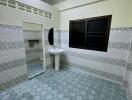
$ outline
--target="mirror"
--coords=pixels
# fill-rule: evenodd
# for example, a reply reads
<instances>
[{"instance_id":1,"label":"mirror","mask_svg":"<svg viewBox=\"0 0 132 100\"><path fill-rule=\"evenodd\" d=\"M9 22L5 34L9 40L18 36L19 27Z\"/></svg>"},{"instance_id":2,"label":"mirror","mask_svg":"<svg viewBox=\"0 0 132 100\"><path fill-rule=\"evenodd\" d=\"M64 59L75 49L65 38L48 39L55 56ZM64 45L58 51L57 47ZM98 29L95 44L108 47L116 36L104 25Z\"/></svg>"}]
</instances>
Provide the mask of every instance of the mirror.
<instances>
[{"instance_id":1,"label":"mirror","mask_svg":"<svg viewBox=\"0 0 132 100\"><path fill-rule=\"evenodd\" d=\"M42 40L43 42L43 30L42 32L43 28L43 25L35 23L25 22L23 22L23 31L25 43L25 50L27 66L28 78L30 79L44 72L45 67L44 64L45 66L45 61L42 59L46 58L44 56L44 49L43 51L44 46Z\"/></svg>"},{"instance_id":2,"label":"mirror","mask_svg":"<svg viewBox=\"0 0 132 100\"><path fill-rule=\"evenodd\" d=\"M52 27L49 31L48 36L48 40L50 45L54 45L54 29Z\"/></svg>"}]
</instances>

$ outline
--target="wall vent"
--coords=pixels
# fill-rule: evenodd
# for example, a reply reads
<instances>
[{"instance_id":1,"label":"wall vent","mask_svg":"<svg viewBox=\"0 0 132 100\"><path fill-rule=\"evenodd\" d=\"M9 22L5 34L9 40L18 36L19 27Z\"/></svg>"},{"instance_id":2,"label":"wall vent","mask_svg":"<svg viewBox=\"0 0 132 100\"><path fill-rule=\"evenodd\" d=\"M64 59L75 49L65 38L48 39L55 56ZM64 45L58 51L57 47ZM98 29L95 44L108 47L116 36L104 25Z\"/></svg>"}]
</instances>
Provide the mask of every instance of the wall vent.
<instances>
[{"instance_id":1,"label":"wall vent","mask_svg":"<svg viewBox=\"0 0 132 100\"><path fill-rule=\"evenodd\" d=\"M8 0L8 6L14 8L16 8L16 4L15 0Z\"/></svg>"},{"instance_id":2,"label":"wall vent","mask_svg":"<svg viewBox=\"0 0 132 100\"><path fill-rule=\"evenodd\" d=\"M7 0L0 0L0 4L6 6L7 6Z\"/></svg>"},{"instance_id":3,"label":"wall vent","mask_svg":"<svg viewBox=\"0 0 132 100\"><path fill-rule=\"evenodd\" d=\"M0 0L0 5L6 6L9 7L23 11L25 11L29 13L36 14L34 15L42 16L47 18L51 18L49 19L53 18L53 17L52 13L42 10L39 9L25 4L18 2L14 0Z\"/></svg>"},{"instance_id":4,"label":"wall vent","mask_svg":"<svg viewBox=\"0 0 132 100\"><path fill-rule=\"evenodd\" d=\"M37 8L33 8L33 12L34 14L38 14L38 9Z\"/></svg>"},{"instance_id":5,"label":"wall vent","mask_svg":"<svg viewBox=\"0 0 132 100\"><path fill-rule=\"evenodd\" d=\"M52 18L52 13L49 13L49 18Z\"/></svg>"},{"instance_id":6,"label":"wall vent","mask_svg":"<svg viewBox=\"0 0 132 100\"><path fill-rule=\"evenodd\" d=\"M45 12L45 17L49 17L49 13L47 12Z\"/></svg>"},{"instance_id":7,"label":"wall vent","mask_svg":"<svg viewBox=\"0 0 132 100\"><path fill-rule=\"evenodd\" d=\"M26 6L26 11L28 12L32 12L32 7L27 5Z\"/></svg>"},{"instance_id":8,"label":"wall vent","mask_svg":"<svg viewBox=\"0 0 132 100\"><path fill-rule=\"evenodd\" d=\"M39 10L39 15L42 16L44 15L44 12L41 10Z\"/></svg>"},{"instance_id":9,"label":"wall vent","mask_svg":"<svg viewBox=\"0 0 132 100\"><path fill-rule=\"evenodd\" d=\"M20 3L18 3L18 8L21 10L25 11L25 6L27 5Z\"/></svg>"}]
</instances>

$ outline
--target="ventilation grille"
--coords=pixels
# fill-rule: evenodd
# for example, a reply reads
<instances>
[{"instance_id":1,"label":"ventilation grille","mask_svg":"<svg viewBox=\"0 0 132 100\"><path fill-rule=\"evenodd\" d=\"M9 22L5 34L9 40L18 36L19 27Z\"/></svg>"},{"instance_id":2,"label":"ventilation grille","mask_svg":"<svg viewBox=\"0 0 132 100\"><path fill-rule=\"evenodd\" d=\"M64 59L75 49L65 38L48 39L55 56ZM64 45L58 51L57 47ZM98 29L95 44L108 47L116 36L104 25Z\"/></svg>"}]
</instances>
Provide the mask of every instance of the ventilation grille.
<instances>
[{"instance_id":1,"label":"ventilation grille","mask_svg":"<svg viewBox=\"0 0 132 100\"><path fill-rule=\"evenodd\" d=\"M34 14L38 14L38 9L37 8L33 8L33 12Z\"/></svg>"},{"instance_id":2,"label":"ventilation grille","mask_svg":"<svg viewBox=\"0 0 132 100\"><path fill-rule=\"evenodd\" d=\"M49 18L52 18L52 13L49 13Z\"/></svg>"},{"instance_id":3,"label":"ventilation grille","mask_svg":"<svg viewBox=\"0 0 132 100\"><path fill-rule=\"evenodd\" d=\"M8 0L8 6L14 8L16 8L16 4L15 0Z\"/></svg>"},{"instance_id":4,"label":"ventilation grille","mask_svg":"<svg viewBox=\"0 0 132 100\"><path fill-rule=\"evenodd\" d=\"M7 0L0 0L0 4L6 6L7 6Z\"/></svg>"},{"instance_id":5,"label":"ventilation grille","mask_svg":"<svg viewBox=\"0 0 132 100\"><path fill-rule=\"evenodd\" d=\"M1 5L9 7L20 10L26 12L36 15L41 16L48 18L53 18L53 17L52 13L42 10L39 9L25 4L18 2L14 0L0 0L0 5Z\"/></svg>"},{"instance_id":6,"label":"ventilation grille","mask_svg":"<svg viewBox=\"0 0 132 100\"><path fill-rule=\"evenodd\" d=\"M18 3L18 7L20 11L21 10L25 11L25 6L27 5L20 3Z\"/></svg>"},{"instance_id":7,"label":"ventilation grille","mask_svg":"<svg viewBox=\"0 0 132 100\"><path fill-rule=\"evenodd\" d=\"M26 6L26 11L28 12L32 12L32 7L27 5Z\"/></svg>"},{"instance_id":8,"label":"ventilation grille","mask_svg":"<svg viewBox=\"0 0 132 100\"><path fill-rule=\"evenodd\" d=\"M45 12L45 17L49 17L49 13L47 12Z\"/></svg>"},{"instance_id":9,"label":"ventilation grille","mask_svg":"<svg viewBox=\"0 0 132 100\"><path fill-rule=\"evenodd\" d=\"M41 16L45 15L44 14L42 10L39 10L39 15Z\"/></svg>"}]
</instances>

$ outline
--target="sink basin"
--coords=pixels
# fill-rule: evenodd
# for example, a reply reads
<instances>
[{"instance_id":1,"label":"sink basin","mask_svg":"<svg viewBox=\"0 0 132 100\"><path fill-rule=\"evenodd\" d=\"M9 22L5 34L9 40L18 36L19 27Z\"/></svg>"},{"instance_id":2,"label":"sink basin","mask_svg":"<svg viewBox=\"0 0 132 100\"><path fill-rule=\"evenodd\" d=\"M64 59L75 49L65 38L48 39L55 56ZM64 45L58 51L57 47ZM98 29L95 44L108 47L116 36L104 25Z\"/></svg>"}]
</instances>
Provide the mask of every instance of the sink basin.
<instances>
[{"instance_id":1,"label":"sink basin","mask_svg":"<svg viewBox=\"0 0 132 100\"><path fill-rule=\"evenodd\" d=\"M50 54L59 54L65 51L63 49L59 49L57 48L55 49L50 49L48 50Z\"/></svg>"}]
</instances>

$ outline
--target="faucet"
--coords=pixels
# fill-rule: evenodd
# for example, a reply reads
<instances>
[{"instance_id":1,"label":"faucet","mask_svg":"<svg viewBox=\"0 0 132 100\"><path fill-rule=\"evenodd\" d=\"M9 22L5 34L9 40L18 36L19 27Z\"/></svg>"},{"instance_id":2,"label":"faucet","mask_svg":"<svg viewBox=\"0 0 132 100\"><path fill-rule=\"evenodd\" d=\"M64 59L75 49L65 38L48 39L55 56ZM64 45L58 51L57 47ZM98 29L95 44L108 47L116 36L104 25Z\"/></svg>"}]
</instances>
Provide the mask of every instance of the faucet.
<instances>
[{"instance_id":1,"label":"faucet","mask_svg":"<svg viewBox=\"0 0 132 100\"><path fill-rule=\"evenodd\" d=\"M56 45L54 43L53 48L56 49Z\"/></svg>"}]
</instances>

